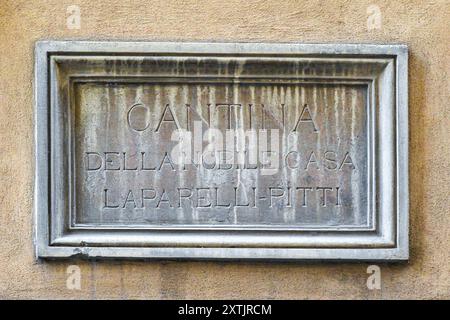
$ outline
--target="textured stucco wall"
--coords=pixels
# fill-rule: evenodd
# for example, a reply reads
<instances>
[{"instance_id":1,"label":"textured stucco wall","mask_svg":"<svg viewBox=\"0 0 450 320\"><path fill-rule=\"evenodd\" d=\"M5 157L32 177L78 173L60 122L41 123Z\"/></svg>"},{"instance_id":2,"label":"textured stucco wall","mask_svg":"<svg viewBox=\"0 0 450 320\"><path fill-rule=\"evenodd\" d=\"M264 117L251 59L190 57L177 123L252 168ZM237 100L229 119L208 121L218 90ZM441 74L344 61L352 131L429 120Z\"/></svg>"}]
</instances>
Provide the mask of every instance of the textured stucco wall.
<instances>
[{"instance_id":1,"label":"textured stucco wall","mask_svg":"<svg viewBox=\"0 0 450 320\"><path fill-rule=\"evenodd\" d=\"M156 1L42 0L24 1L0 0L0 265L0 298L338 298L450 298L450 173L450 111L449 100L450 0L354 1L292 0L288 1L220 0L200 1L164 0ZM71 291L66 288L66 267L75 262L35 262L33 255L32 237L33 205L33 45L37 39L132 39L183 41L349 42L406 43L410 48L410 201L411 259L408 264L382 265L382 290L371 291L366 288L367 264L311 264L184 262L96 262L76 261L82 272L81 291ZM368 31L367 26L367 6L377 4L383 13L381 29ZM81 30L69 30L66 25L68 5L78 5L81 9Z\"/></svg>"}]
</instances>

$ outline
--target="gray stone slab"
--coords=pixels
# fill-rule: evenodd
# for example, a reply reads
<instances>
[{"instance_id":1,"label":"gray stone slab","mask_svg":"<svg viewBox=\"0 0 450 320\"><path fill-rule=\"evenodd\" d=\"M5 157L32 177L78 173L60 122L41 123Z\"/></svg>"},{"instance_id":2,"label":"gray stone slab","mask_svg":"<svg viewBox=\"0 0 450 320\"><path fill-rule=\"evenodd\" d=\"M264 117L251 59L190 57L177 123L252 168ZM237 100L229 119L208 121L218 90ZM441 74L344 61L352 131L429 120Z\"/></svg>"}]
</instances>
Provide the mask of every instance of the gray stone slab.
<instances>
[{"instance_id":1,"label":"gray stone slab","mask_svg":"<svg viewBox=\"0 0 450 320\"><path fill-rule=\"evenodd\" d=\"M81 41L41 41L36 43L36 257L63 258L81 255L96 258L224 259L319 260L404 260L408 258L408 170L407 47L402 45L215 43L86 42Z\"/></svg>"}]
</instances>

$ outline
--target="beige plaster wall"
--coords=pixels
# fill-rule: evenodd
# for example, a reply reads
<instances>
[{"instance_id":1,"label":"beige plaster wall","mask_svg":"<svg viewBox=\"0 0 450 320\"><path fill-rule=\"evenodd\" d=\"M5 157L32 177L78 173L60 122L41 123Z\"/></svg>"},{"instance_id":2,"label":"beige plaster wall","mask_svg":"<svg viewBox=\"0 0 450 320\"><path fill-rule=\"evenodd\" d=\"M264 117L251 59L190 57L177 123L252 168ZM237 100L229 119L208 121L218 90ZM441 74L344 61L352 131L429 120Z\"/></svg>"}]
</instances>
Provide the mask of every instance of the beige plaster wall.
<instances>
[{"instance_id":1,"label":"beige plaster wall","mask_svg":"<svg viewBox=\"0 0 450 320\"><path fill-rule=\"evenodd\" d=\"M395 1L375 0L343 1L307 0L273 1L237 0L184 1L180 0L140 1L118 0L46 0L0 0L0 298L346 298L450 298L450 97L449 93L450 45L450 0L407 0ZM408 264L380 265L382 273L382 290L371 291L366 288L367 264L310 264L183 262L96 262L76 261L82 272L81 291L66 289L66 267L75 262L36 262L33 256L32 234L33 210L33 45L37 39L133 39L183 41L349 42L380 43L407 43L410 48L409 82L410 114L410 136L411 260ZM382 14L382 25L380 30L367 30L367 10L370 4L378 4ZM68 5L78 5L81 10L81 29L71 31L66 25Z\"/></svg>"}]
</instances>

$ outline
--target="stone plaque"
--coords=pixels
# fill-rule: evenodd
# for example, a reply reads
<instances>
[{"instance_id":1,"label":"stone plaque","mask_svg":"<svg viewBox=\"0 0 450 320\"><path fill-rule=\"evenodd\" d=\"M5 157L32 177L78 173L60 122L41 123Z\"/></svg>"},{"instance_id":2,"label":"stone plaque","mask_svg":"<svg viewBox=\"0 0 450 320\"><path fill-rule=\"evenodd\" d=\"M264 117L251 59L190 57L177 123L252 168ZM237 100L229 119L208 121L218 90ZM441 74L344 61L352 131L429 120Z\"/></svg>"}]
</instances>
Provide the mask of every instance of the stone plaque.
<instances>
[{"instance_id":1,"label":"stone plaque","mask_svg":"<svg viewBox=\"0 0 450 320\"><path fill-rule=\"evenodd\" d=\"M49 258L80 256L99 258L135 258L256 259L289 260L312 259L355 260L404 260L408 258L407 47L400 45L337 45L180 43L43 41L36 44L36 245L38 257Z\"/></svg>"}]
</instances>

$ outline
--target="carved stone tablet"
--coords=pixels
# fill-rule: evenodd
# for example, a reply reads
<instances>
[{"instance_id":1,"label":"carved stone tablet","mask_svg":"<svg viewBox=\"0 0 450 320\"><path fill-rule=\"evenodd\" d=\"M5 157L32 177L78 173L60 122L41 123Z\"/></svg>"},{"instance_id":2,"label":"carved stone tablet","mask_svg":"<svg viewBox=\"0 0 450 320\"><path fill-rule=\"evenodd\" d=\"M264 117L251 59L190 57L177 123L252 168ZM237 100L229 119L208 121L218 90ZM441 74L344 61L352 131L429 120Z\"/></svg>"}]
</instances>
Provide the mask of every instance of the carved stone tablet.
<instances>
[{"instance_id":1,"label":"carved stone tablet","mask_svg":"<svg viewBox=\"0 0 450 320\"><path fill-rule=\"evenodd\" d=\"M36 256L52 258L78 256L116 258L266 259L403 260L408 258L407 47L400 45L330 45L109 42L38 42L36 47Z\"/></svg>"}]
</instances>

